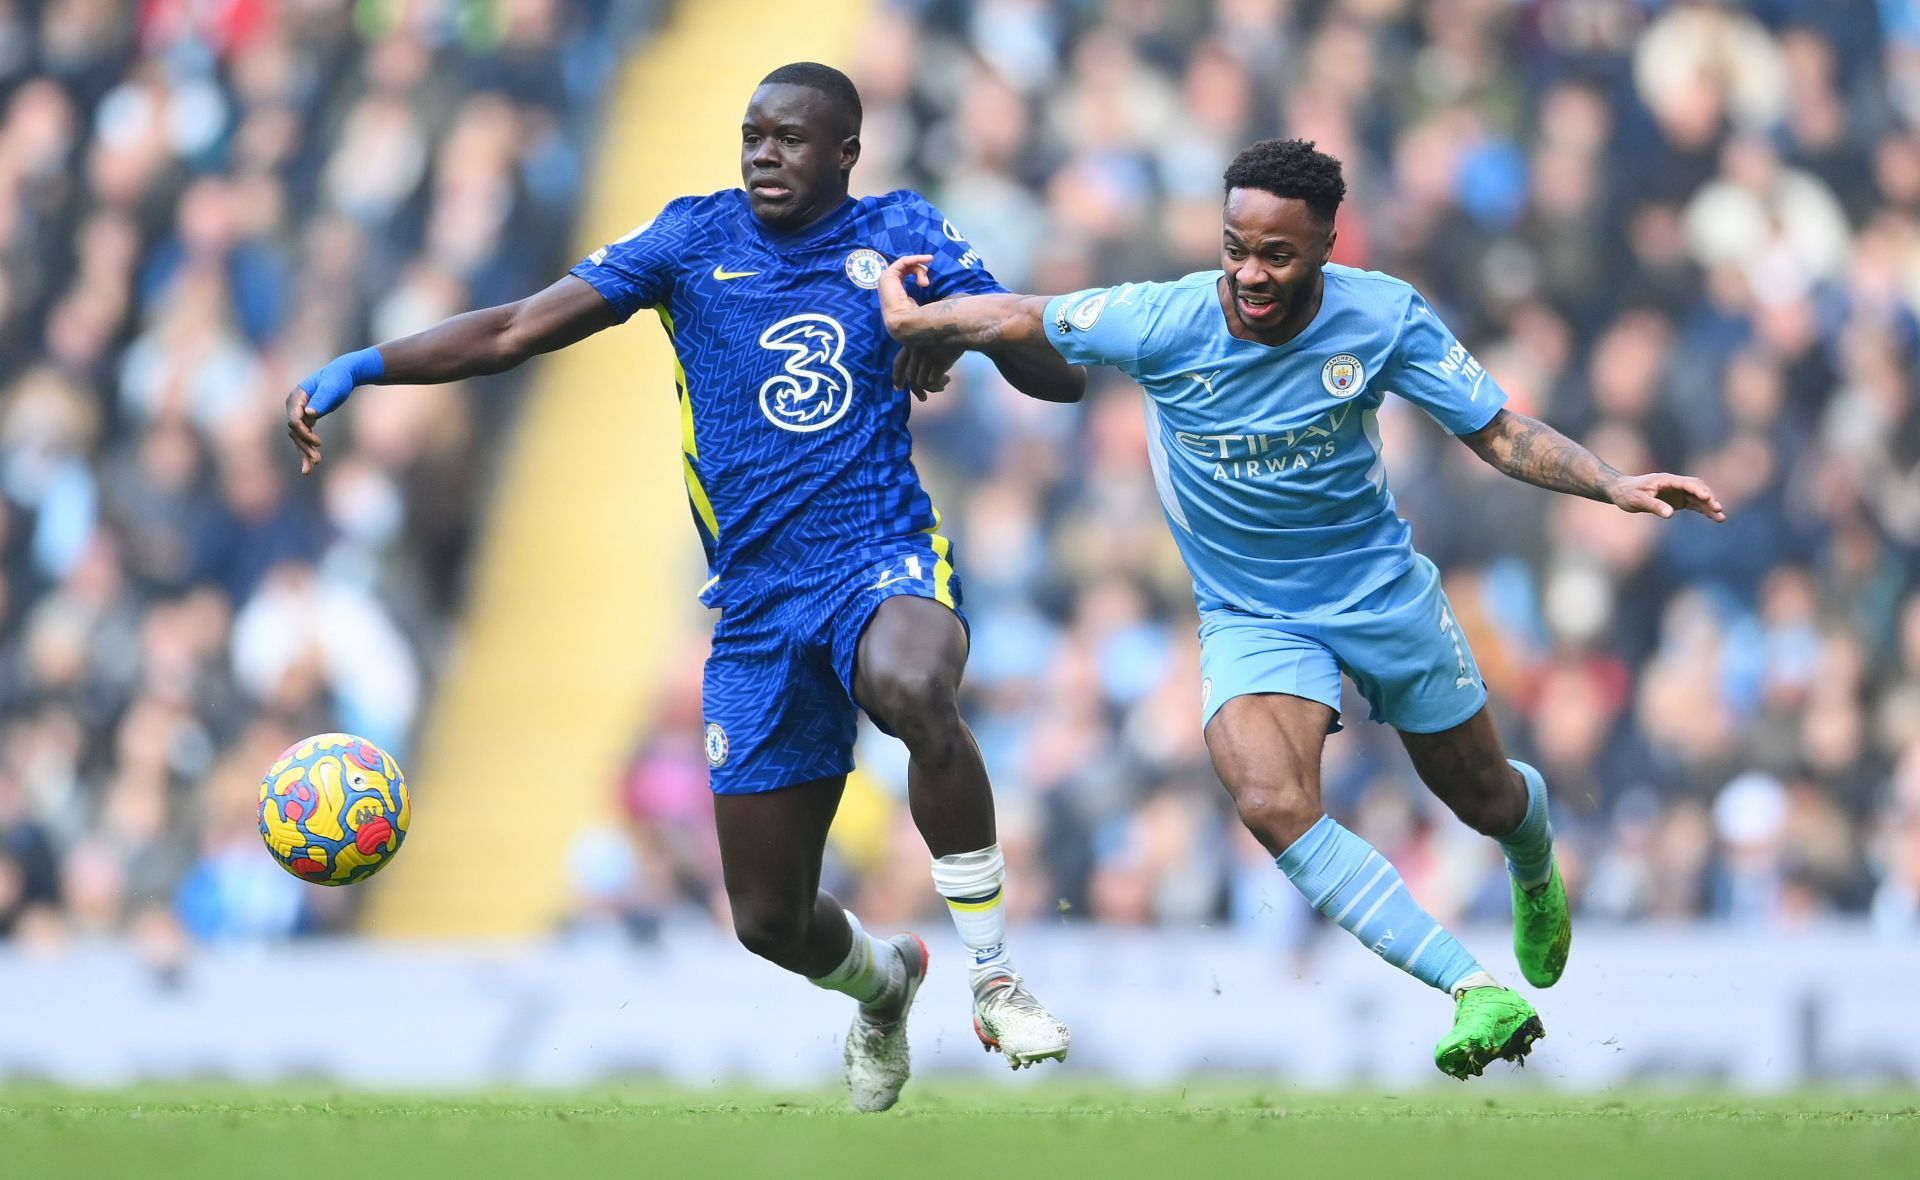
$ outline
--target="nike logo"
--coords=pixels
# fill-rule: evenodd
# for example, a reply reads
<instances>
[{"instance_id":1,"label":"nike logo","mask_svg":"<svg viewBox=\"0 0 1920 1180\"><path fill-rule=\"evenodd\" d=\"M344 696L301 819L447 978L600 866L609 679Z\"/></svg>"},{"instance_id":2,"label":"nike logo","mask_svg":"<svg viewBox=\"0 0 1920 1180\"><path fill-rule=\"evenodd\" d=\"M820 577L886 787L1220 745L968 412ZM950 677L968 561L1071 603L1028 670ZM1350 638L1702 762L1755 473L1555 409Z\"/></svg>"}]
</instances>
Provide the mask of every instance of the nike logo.
<instances>
[{"instance_id":1,"label":"nike logo","mask_svg":"<svg viewBox=\"0 0 1920 1180\"><path fill-rule=\"evenodd\" d=\"M718 281L724 281L756 275L761 272L745 271L726 271L723 266L716 265L711 276Z\"/></svg>"},{"instance_id":2,"label":"nike logo","mask_svg":"<svg viewBox=\"0 0 1920 1180\"><path fill-rule=\"evenodd\" d=\"M900 575L889 572L869 589L878 590L899 583L918 580L916 576Z\"/></svg>"}]
</instances>

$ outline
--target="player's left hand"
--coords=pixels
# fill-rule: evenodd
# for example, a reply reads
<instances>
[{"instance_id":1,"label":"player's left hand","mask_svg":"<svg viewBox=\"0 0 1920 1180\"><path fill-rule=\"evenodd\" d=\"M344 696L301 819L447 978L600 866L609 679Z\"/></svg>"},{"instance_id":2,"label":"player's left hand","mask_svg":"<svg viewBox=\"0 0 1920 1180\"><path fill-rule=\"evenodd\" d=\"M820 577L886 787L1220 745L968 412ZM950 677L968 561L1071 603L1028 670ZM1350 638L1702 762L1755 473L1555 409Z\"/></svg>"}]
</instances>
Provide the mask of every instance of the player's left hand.
<instances>
[{"instance_id":1,"label":"player's left hand","mask_svg":"<svg viewBox=\"0 0 1920 1180\"><path fill-rule=\"evenodd\" d=\"M893 367L893 388L910 390L919 401L926 401L929 394L943 391L949 385L949 372L965 350L957 348L943 348L920 346L902 347L896 357Z\"/></svg>"},{"instance_id":2,"label":"player's left hand","mask_svg":"<svg viewBox=\"0 0 1920 1180\"><path fill-rule=\"evenodd\" d=\"M1665 473L1653 473L1635 476L1623 476L1608 489L1612 502L1624 511L1653 514L1668 519L1678 510L1691 510L1718 522L1725 522L1726 514L1721 504L1704 481L1696 478Z\"/></svg>"}]
</instances>

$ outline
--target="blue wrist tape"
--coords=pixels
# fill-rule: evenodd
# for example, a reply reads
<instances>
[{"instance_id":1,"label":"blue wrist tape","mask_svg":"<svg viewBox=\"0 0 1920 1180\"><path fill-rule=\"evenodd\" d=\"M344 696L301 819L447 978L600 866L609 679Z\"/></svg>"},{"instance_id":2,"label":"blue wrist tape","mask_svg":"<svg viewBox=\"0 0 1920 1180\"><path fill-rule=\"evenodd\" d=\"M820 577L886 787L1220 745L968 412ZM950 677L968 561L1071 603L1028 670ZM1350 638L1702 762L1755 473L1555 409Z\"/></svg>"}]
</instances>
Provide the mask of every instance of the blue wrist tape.
<instances>
[{"instance_id":1,"label":"blue wrist tape","mask_svg":"<svg viewBox=\"0 0 1920 1180\"><path fill-rule=\"evenodd\" d=\"M376 347L369 347L336 358L298 384L309 394L308 406L317 416L324 416L343 404L356 386L379 380L385 373L384 359Z\"/></svg>"}]
</instances>

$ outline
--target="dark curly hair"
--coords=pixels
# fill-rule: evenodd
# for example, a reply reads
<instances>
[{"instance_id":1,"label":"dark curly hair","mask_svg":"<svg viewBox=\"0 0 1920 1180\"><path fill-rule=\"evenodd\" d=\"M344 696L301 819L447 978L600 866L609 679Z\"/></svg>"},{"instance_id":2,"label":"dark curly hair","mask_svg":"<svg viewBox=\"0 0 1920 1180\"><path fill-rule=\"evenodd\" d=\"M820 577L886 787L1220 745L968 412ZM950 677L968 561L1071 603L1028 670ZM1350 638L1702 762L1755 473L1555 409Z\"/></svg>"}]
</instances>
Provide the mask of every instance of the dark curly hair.
<instances>
[{"instance_id":1,"label":"dark curly hair","mask_svg":"<svg viewBox=\"0 0 1920 1180\"><path fill-rule=\"evenodd\" d=\"M1227 192L1237 188L1259 189L1281 197L1302 199L1316 216L1331 226L1346 191L1340 160L1317 150L1314 141L1299 139L1266 139L1248 146L1235 157L1223 175Z\"/></svg>"}]
</instances>

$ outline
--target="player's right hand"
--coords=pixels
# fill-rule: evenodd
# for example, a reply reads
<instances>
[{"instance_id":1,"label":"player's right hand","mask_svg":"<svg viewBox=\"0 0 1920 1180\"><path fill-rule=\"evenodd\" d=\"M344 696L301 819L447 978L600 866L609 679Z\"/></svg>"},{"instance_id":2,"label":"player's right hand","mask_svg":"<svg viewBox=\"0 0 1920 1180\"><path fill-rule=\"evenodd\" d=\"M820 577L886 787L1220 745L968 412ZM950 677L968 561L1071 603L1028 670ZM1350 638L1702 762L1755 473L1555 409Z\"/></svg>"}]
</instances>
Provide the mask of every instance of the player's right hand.
<instances>
[{"instance_id":1,"label":"player's right hand","mask_svg":"<svg viewBox=\"0 0 1920 1180\"><path fill-rule=\"evenodd\" d=\"M1725 509L1706 482L1697 478L1666 473L1652 473L1640 475L1622 475L1607 488L1608 496L1616 506L1629 513L1646 513L1669 519L1678 511L1691 510L1717 522L1726 521Z\"/></svg>"},{"instance_id":2,"label":"player's right hand","mask_svg":"<svg viewBox=\"0 0 1920 1180\"><path fill-rule=\"evenodd\" d=\"M309 395L305 389L297 386L286 396L286 407L288 432L300 454L303 475L308 474L321 462L321 444L315 428L320 415L309 407Z\"/></svg>"},{"instance_id":3,"label":"player's right hand","mask_svg":"<svg viewBox=\"0 0 1920 1180\"><path fill-rule=\"evenodd\" d=\"M301 452L303 475L308 473L321 462L320 444L314 426L318 419L339 408L359 385L379 381L386 373L384 358L378 347L368 347L335 358L300 382L286 399L289 432Z\"/></svg>"}]
</instances>

